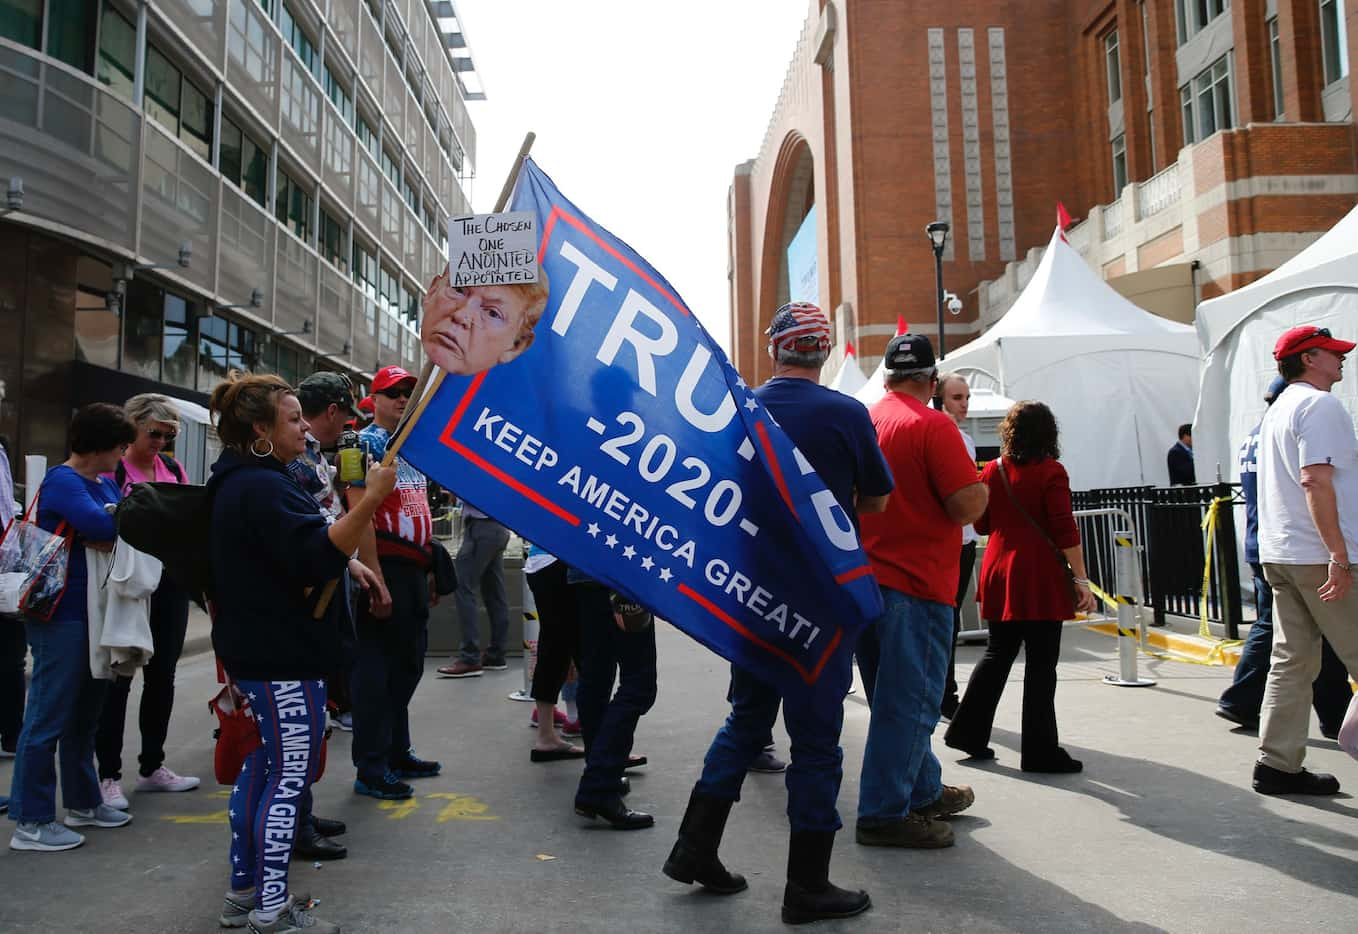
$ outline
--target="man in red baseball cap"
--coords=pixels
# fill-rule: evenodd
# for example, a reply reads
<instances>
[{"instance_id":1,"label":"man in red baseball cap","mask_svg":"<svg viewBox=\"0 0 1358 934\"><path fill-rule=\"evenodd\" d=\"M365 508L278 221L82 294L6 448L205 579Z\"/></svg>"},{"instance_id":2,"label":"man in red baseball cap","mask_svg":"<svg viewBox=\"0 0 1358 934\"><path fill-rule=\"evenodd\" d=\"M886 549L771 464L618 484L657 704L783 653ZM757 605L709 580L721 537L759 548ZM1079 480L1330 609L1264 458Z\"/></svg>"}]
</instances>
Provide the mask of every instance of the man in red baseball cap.
<instances>
[{"instance_id":1,"label":"man in red baseball cap","mask_svg":"<svg viewBox=\"0 0 1358 934\"><path fill-rule=\"evenodd\" d=\"M441 763L420 759L413 750L409 727L408 706L422 675L430 601L428 574L432 566L432 520L425 476L397 455L397 487L374 514L375 549L360 547L360 560L383 580L391 601L385 606L374 605L360 614L357 623L358 651L352 679L353 728L352 756L357 772L355 792L386 800L412 798L414 791L406 780L439 775ZM416 377L398 365L379 368L372 382L374 421L360 432L360 441L375 460L383 458L391 438L408 405L417 382ZM349 496L361 496L362 484L353 484Z\"/></svg>"},{"instance_id":2,"label":"man in red baseball cap","mask_svg":"<svg viewBox=\"0 0 1358 934\"><path fill-rule=\"evenodd\" d=\"M1313 682L1321 666L1322 635L1350 672L1358 672L1358 596L1353 587L1353 558L1358 555L1358 441L1351 416L1330 389L1342 379L1343 360L1356 343L1335 338L1328 329L1305 325L1288 330L1275 343L1274 356L1288 387L1269 408L1260 427L1257 465L1259 554L1266 580L1273 590L1275 631L1272 660L1261 710L1260 755L1253 772L1253 788L1261 794L1337 795L1340 783L1332 776L1303 769Z\"/></svg>"}]
</instances>

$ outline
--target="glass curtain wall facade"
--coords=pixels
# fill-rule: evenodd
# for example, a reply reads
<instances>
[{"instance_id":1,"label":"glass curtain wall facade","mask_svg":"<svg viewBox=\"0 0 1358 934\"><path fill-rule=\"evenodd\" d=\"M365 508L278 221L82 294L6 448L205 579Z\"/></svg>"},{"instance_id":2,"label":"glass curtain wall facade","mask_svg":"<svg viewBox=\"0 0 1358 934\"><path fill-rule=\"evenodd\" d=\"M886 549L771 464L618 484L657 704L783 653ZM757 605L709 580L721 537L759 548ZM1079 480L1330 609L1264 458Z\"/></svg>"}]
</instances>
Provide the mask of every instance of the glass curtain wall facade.
<instances>
[{"instance_id":1,"label":"glass curtain wall facade","mask_svg":"<svg viewBox=\"0 0 1358 934\"><path fill-rule=\"evenodd\" d=\"M66 417L55 391L52 405L33 401L33 372L51 372L50 392L62 386L61 366L113 372L200 394L231 368L275 371L293 380L318 367L347 371L360 382L380 364L419 366L419 295L445 263L447 217L470 210L466 189L473 172L476 134L465 109L465 92L427 5L406 0L155 0L141 5L123 0L4 0L0 10L0 176L25 180L22 212L0 218L0 230L17 261L0 273L0 307L17 310L15 346L0 352L0 378L8 388L0 407L0 431L27 448L61 455ZM35 347L64 349L33 367ZM58 234L51 237L24 223L30 215ZM184 246L192 253L188 267L175 263ZM28 425L38 413L57 428Z\"/></svg>"}]
</instances>

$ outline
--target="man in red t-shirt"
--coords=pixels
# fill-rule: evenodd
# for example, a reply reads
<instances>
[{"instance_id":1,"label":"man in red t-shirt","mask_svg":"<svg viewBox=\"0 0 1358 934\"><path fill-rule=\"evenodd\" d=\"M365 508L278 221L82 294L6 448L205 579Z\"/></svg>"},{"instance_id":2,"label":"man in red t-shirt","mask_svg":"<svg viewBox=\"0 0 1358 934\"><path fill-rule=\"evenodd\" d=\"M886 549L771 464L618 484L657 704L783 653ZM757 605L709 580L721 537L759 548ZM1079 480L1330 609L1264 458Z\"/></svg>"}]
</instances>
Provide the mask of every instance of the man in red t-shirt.
<instances>
[{"instance_id":1,"label":"man in red t-shirt","mask_svg":"<svg viewBox=\"0 0 1358 934\"><path fill-rule=\"evenodd\" d=\"M940 818L960 812L975 800L970 787L942 785L940 765L929 744L937 722L948 669L962 526L979 518L986 508L987 490L978 480L975 465L952 419L928 406L938 379L931 343L923 336L908 334L890 340L884 362L887 394L869 411L895 484L884 512L861 516L862 540L883 596L885 612L861 634L856 652L872 714L861 774L856 840L866 845L936 848L953 844L953 832Z\"/></svg>"}]
</instances>

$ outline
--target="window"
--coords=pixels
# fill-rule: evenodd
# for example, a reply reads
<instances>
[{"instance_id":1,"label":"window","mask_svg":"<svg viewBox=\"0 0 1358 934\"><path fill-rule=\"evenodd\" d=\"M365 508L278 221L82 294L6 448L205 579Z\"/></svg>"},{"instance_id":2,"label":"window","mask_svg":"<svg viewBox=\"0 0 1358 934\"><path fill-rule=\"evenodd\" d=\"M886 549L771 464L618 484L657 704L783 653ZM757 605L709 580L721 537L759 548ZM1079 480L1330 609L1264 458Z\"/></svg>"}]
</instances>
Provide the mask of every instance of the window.
<instances>
[{"instance_id":1,"label":"window","mask_svg":"<svg viewBox=\"0 0 1358 934\"><path fill-rule=\"evenodd\" d=\"M330 68L326 66L324 72L324 87L327 96L341 114L346 125L353 123L354 117L352 100L347 91Z\"/></svg>"},{"instance_id":2,"label":"window","mask_svg":"<svg viewBox=\"0 0 1358 934\"><path fill-rule=\"evenodd\" d=\"M261 207L267 207L267 176L268 156L264 149L260 146L232 120L223 115L222 124L222 136L219 161L220 171L224 178L240 187L243 192Z\"/></svg>"},{"instance_id":3,"label":"window","mask_svg":"<svg viewBox=\"0 0 1358 934\"><path fill-rule=\"evenodd\" d=\"M1233 124L1233 98L1229 55L1222 57L1202 72L1181 90L1181 104L1183 112L1185 144L1200 142L1219 130L1232 128Z\"/></svg>"},{"instance_id":4,"label":"window","mask_svg":"<svg viewBox=\"0 0 1358 934\"><path fill-rule=\"evenodd\" d=\"M37 49L41 40L42 26L43 0L6 0L0 8L0 36L17 42L31 48Z\"/></svg>"},{"instance_id":5,"label":"window","mask_svg":"<svg viewBox=\"0 0 1358 934\"><path fill-rule=\"evenodd\" d=\"M291 47L308 71L319 79L320 75L320 59L314 44L294 17L285 3L280 14L280 29L286 43Z\"/></svg>"},{"instance_id":6,"label":"window","mask_svg":"<svg viewBox=\"0 0 1358 934\"><path fill-rule=\"evenodd\" d=\"M1349 73L1346 35L1345 13L1342 0L1320 0L1320 19L1324 82L1329 85L1341 80Z\"/></svg>"},{"instance_id":7,"label":"window","mask_svg":"<svg viewBox=\"0 0 1358 934\"><path fill-rule=\"evenodd\" d=\"M128 283L125 304L124 343L122 365L124 371L155 380L160 380L162 353L164 292L143 279L135 279Z\"/></svg>"},{"instance_id":8,"label":"window","mask_svg":"<svg viewBox=\"0 0 1358 934\"><path fill-rule=\"evenodd\" d=\"M381 150L381 166L384 173L394 184L399 185L401 176L400 161L391 155L386 149Z\"/></svg>"},{"instance_id":9,"label":"window","mask_svg":"<svg viewBox=\"0 0 1358 934\"><path fill-rule=\"evenodd\" d=\"M98 5L84 0L48 0L47 54L85 73L91 73L95 30L93 18ZM15 6L12 0L7 0L0 8L12 10ZM26 7L26 2L19 2L18 8ZM0 13L0 22L6 18L5 13ZM6 35L8 30L1 27Z\"/></svg>"},{"instance_id":10,"label":"window","mask_svg":"<svg viewBox=\"0 0 1358 934\"><path fill-rule=\"evenodd\" d=\"M410 210L418 215L420 208L420 199L408 176L401 184L401 189L406 203Z\"/></svg>"},{"instance_id":11,"label":"window","mask_svg":"<svg viewBox=\"0 0 1358 934\"><path fill-rule=\"evenodd\" d=\"M380 158L381 152L376 134L363 117L356 115L354 127L359 143L375 160Z\"/></svg>"},{"instance_id":12,"label":"window","mask_svg":"<svg viewBox=\"0 0 1358 934\"><path fill-rule=\"evenodd\" d=\"M329 262L342 272L347 271L348 265L348 259L345 249L345 226L323 206L320 212L321 220L320 245L322 254Z\"/></svg>"},{"instance_id":13,"label":"window","mask_svg":"<svg viewBox=\"0 0 1358 934\"><path fill-rule=\"evenodd\" d=\"M272 19L275 6L274 0L258 0L259 5L269 16Z\"/></svg>"},{"instance_id":14,"label":"window","mask_svg":"<svg viewBox=\"0 0 1358 934\"><path fill-rule=\"evenodd\" d=\"M1175 0L1176 15L1178 26L1178 39L1181 46L1230 8L1230 0Z\"/></svg>"},{"instance_id":15,"label":"window","mask_svg":"<svg viewBox=\"0 0 1358 934\"><path fill-rule=\"evenodd\" d=\"M179 139L205 161L211 161L213 102L185 77L182 85Z\"/></svg>"},{"instance_id":16,"label":"window","mask_svg":"<svg viewBox=\"0 0 1358 934\"><path fill-rule=\"evenodd\" d=\"M1128 181L1127 174L1127 161L1125 139L1125 134L1119 134L1111 142L1114 189L1114 199L1119 198Z\"/></svg>"},{"instance_id":17,"label":"window","mask_svg":"<svg viewBox=\"0 0 1358 934\"><path fill-rule=\"evenodd\" d=\"M180 296L167 292L164 295L164 320L162 344L163 370L162 379L166 382L190 389L194 388L195 369L193 356L194 344L191 338L193 318L190 305Z\"/></svg>"},{"instance_id":18,"label":"window","mask_svg":"<svg viewBox=\"0 0 1358 934\"><path fill-rule=\"evenodd\" d=\"M1284 102L1280 37L1278 19L1274 17L1267 21L1269 37L1273 98L1273 111L1275 120L1282 120L1284 113Z\"/></svg>"},{"instance_id":19,"label":"window","mask_svg":"<svg viewBox=\"0 0 1358 934\"><path fill-rule=\"evenodd\" d=\"M275 211L277 220L298 236L303 242L311 243L311 223L313 199L309 191L284 171L280 166L277 173L277 185Z\"/></svg>"},{"instance_id":20,"label":"window","mask_svg":"<svg viewBox=\"0 0 1358 934\"><path fill-rule=\"evenodd\" d=\"M357 289L362 293L364 300L362 304L363 326L366 333L370 336L376 336L377 330L378 272L379 268L375 253L368 251L355 237L352 250L353 262L353 278Z\"/></svg>"},{"instance_id":21,"label":"window","mask_svg":"<svg viewBox=\"0 0 1358 934\"><path fill-rule=\"evenodd\" d=\"M1115 104L1122 98L1120 63L1119 39L1117 30L1113 30L1106 35L1104 40L1108 94L1109 104Z\"/></svg>"},{"instance_id":22,"label":"window","mask_svg":"<svg viewBox=\"0 0 1358 934\"><path fill-rule=\"evenodd\" d=\"M210 161L211 155L213 103L155 46L147 45L144 109L148 115L168 131L177 136L192 150L206 161Z\"/></svg>"},{"instance_id":23,"label":"window","mask_svg":"<svg viewBox=\"0 0 1358 934\"><path fill-rule=\"evenodd\" d=\"M130 100L133 92L133 80L135 65L135 30L131 23L115 10L105 4L101 18L97 72L97 79Z\"/></svg>"}]
</instances>

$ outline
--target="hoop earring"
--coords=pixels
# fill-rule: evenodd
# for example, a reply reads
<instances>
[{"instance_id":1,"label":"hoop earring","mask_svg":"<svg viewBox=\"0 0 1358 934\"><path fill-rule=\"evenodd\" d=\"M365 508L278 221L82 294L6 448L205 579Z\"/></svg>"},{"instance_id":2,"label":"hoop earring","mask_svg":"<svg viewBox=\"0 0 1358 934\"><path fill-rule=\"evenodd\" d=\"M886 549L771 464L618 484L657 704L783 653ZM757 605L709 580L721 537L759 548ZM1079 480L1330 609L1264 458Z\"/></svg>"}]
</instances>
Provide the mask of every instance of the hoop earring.
<instances>
[{"instance_id":1,"label":"hoop earring","mask_svg":"<svg viewBox=\"0 0 1358 934\"><path fill-rule=\"evenodd\" d=\"M264 438L256 438L250 446L250 451L255 457L263 459L272 456L274 452L274 447L271 440ZM260 440L264 440L268 446L267 451L261 452L257 449L257 445Z\"/></svg>"}]
</instances>

